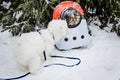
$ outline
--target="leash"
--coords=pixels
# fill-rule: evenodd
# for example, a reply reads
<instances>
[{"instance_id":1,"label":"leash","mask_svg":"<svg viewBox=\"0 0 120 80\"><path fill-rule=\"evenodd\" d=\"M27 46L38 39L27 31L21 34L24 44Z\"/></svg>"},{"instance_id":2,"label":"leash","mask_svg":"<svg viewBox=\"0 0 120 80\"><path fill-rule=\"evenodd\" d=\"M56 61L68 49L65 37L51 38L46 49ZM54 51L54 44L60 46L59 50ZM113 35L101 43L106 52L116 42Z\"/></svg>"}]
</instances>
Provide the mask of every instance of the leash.
<instances>
[{"instance_id":1,"label":"leash","mask_svg":"<svg viewBox=\"0 0 120 80\"><path fill-rule=\"evenodd\" d=\"M79 62L77 63L72 65L68 65L60 63L56 63L50 64L43 66L46 67L52 66L55 65L53 66L58 65L68 67L73 67L79 65L81 61L79 58L71 57L59 56L54 55L50 57L55 58L61 58L73 60L77 60ZM45 51L43 52L44 60L46 61L47 60Z\"/></svg>"},{"instance_id":2,"label":"leash","mask_svg":"<svg viewBox=\"0 0 120 80\"><path fill-rule=\"evenodd\" d=\"M15 80L20 79L30 74L30 72L29 72L25 74L17 77L5 79L4 78L0 78L0 80Z\"/></svg>"},{"instance_id":3,"label":"leash","mask_svg":"<svg viewBox=\"0 0 120 80\"><path fill-rule=\"evenodd\" d=\"M78 65L82 62L81 61L79 58L71 57L59 56L50 56L53 58L62 58L72 60L74 60L79 61L77 63L72 65L68 65L60 63L55 63L46 65L43 67L46 67L58 65L68 67L73 67Z\"/></svg>"},{"instance_id":4,"label":"leash","mask_svg":"<svg viewBox=\"0 0 120 80\"><path fill-rule=\"evenodd\" d=\"M46 65L43 67L46 67L58 65L68 67L73 67L79 65L81 62L82 61L78 58L72 57L58 56L54 55L50 57L55 58L63 58L71 60L74 60L79 61L77 63L72 65L68 65L60 63L55 63ZM15 80L23 78L32 73L29 72L25 74L17 77L5 79L6 78L0 78L0 80ZM43 52L44 56L45 61L46 60L46 56L45 52Z\"/></svg>"}]
</instances>

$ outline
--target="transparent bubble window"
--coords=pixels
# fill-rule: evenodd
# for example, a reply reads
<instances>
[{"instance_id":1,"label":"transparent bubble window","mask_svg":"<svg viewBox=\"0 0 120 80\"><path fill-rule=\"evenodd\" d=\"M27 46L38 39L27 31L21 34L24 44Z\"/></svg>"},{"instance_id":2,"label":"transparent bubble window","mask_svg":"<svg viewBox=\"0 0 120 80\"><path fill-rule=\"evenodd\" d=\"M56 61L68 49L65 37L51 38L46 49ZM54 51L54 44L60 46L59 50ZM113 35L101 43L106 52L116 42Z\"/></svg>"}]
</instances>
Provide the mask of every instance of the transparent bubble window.
<instances>
[{"instance_id":1,"label":"transparent bubble window","mask_svg":"<svg viewBox=\"0 0 120 80\"><path fill-rule=\"evenodd\" d=\"M72 8L70 8L63 10L63 12L61 14L61 19L66 20L69 28L73 28L77 26L81 21L82 17L78 11L76 9Z\"/></svg>"}]
</instances>

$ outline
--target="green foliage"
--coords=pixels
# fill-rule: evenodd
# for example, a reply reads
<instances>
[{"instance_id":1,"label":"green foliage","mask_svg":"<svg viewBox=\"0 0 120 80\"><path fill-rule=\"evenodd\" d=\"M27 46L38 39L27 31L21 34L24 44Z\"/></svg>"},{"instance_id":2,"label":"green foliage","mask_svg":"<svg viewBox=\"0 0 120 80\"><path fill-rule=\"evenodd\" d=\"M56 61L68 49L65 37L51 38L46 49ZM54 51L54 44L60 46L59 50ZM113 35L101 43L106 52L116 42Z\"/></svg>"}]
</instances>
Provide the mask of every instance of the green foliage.
<instances>
[{"instance_id":1,"label":"green foliage","mask_svg":"<svg viewBox=\"0 0 120 80\"><path fill-rule=\"evenodd\" d=\"M5 9L2 5L0 8L0 26L2 26L2 31L9 30L14 36L16 35L20 35L20 34L32 31L34 31L38 30L42 28L46 28L48 23L51 19L52 18L52 14L54 7L58 4L63 1L67 1L68 0L2 0L0 3L1 5L3 2L4 1L8 2L10 1L11 3L9 9ZM74 1L80 4L83 9L85 13L85 16L88 22L90 22L89 20L97 16L99 19L101 23L100 28L103 29L110 23L114 24L113 25L111 30L112 32L116 32L119 36L120 34L120 26L119 24L120 20L117 20L120 19L120 0L72 0L70 1ZM116 19L117 17L118 19Z\"/></svg>"},{"instance_id":2,"label":"green foliage","mask_svg":"<svg viewBox=\"0 0 120 80\"><path fill-rule=\"evenodd\" d=\"M90 19L88 18L93 18L97 16L99 19L101 23L101 25L99 26L101 29L105 29L103 28L109 25L107 24L113 24L111 31L115 32L114 31L120 36L120 32L119 28L120 30L120 26L117 25L120 24L120 22L119 24L120 20L116 19L117 18L119 18L120 19L120 0L81 0L79 4L81 4L82 7L85 11L86 17L88 21Z\"/></svg>"},{"instance_id":3,"label":"green foliage","mask_svg":"<svg viewBox=\"0 0 120 80\"><path fill-rule=\"evenodd\" d=\"M14 36L16 35L20 35L20 34L32 31L38 30L42 28L46 28L46 27L48 23L51 19L51 16L53 8L51 5L53 4L52 2L48 3L46 1L42 0L12 0L11 3L12 3L9 9L7 9L1 8L2 11L1 12L0 17L1 15L0 23L4 24L2 26L3 30L2 31L8 30L9 28L9 30ZM19 14L19 18L18 16ZM1 3L2 5L2 2Z\"/></svg>"}]
</instances>

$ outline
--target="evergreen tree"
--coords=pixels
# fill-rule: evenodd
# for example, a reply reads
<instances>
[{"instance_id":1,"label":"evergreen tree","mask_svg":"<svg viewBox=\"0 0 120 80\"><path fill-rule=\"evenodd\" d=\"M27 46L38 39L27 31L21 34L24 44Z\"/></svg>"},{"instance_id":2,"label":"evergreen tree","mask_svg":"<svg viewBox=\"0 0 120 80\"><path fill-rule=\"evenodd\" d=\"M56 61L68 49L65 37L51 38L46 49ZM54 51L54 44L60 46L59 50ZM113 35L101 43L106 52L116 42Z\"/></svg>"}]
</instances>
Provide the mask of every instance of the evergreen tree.
<instances>
[{"instance_id":1,"label":"evergreen tree","mask_svg":"<svg viewBox=\"0 0 120 80\"><path fill-rule=\"evenodd\" d=\"M111 27L111 32L116 32L119 37L120 35L120 0L82 0L78 3L81 4L82 7L85 11L86 17L89 22L90 22L89 20L90 18L94 19L94 17L98 17L99 21L100 19L101 25L98 26L102 29L104 29L104 27L109 27L108 24L113 24L112 29Z\"/></svg>"},{"instance_id":2,"label":"evergreen tree","mask_svg":"<svg viewBox=\"0 0 120 80\"><path fill-rule=\"evenodd\" d=\"M9 30L14 36L17 35L19 35L26 32L34 31L38 30L42 28L46 28L48 23L51 19L52 18L52 14L54 7L58 4L63 1L68 1L66 0L1 0L0 3L0 25L2 29L1 31ZM86 19L87 19L89 25L90 23L91 18L93 19L97 16L101 23L102 24L98 26L102 29L104 29L104 27L107 27L109 23L112 23L113 25L111 30L112 32L115 31L120 37L120 4L120 0L70 0L79 3L84 10Z\"/></svg>"},{"instance_id":3,"label":"evergreen tree","mask_svg":"<svg viewBox=\"0 0 120 80\"><path fill-rule=\"evenodd\" d=\"M3 29L2 31L8 30L8 28L10 32L14 35L20 35L22 33L38 30L47 26L47 23L51 20L51 16L53 8L51 5L53 4L53 3L46 0L5 0L0 2L1 5L0 10L0 18L1 16L0 22ZM8 6L9 2L10 4L10 6ZM7 9L6 5L7 6L9 7Z\"/></svg>"}]
</instances>

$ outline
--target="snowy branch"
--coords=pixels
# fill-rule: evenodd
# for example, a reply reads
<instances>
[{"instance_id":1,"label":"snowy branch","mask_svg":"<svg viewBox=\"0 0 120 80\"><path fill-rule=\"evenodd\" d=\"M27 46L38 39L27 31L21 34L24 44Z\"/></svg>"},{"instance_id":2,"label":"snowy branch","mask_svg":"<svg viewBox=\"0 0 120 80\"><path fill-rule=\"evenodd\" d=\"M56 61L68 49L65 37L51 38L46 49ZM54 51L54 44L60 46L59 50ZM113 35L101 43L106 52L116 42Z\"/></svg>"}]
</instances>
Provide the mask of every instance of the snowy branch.
<instances>
[{"instance_id":1,"label":"snowy branch","mask_svg":"<svg viewBox=\"0 0 120 80\"><path fill-rule=\"evenodd\" d=\"M6 30L14 28L20 25L28 23L28 21L23 21L25 22L15 23L13 25L7 26L2 30L0 31L2 32L6 31Z\"/></svg>"},{"instance_id":2,"label":"snowy branch","mask_svg":"<svg viewBox=\"0 0 120 80\"><path fill-rule=\"evenodd\" d=\"M49 4L49 1L47 0L44 1L48 4Z\"/></svg>"}]
</instances>

